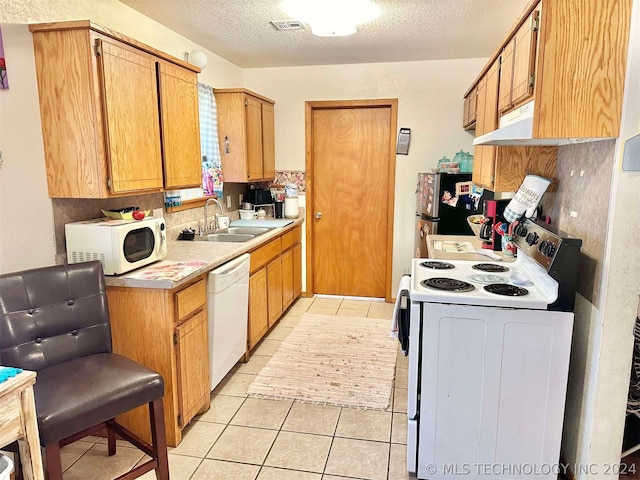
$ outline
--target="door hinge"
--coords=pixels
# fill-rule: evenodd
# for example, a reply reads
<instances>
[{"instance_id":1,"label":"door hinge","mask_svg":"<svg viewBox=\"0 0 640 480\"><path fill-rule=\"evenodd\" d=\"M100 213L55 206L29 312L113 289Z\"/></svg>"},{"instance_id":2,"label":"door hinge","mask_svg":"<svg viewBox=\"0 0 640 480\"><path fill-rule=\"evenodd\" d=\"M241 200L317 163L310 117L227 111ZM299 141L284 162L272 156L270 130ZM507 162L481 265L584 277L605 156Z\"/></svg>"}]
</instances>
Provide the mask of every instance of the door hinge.
<instances>
[{"instance_id":1,"label":"door hinge","mask_svg":"<svg viewBox=\"0 0 640 480\"><path fill-rule=\"evenodd\" d=\"M244 106L247 107L248 105L248 99L245 98L244 102Z\"/></svg>"},{"instance_id":2,"label":"door hinge","mask_svg":"<svg viewBox=\"0 0 640 480\"><path fill-rule=\"evenodd\" d=\"M179 415L177 417L177 423L178 427L182 428L183 426L183 422L182 417L183 416Z\"/></svg>"},{"instance_id":3,"label":"door hinge","mask_svg":"<svg viewBox=\"0 0 640 480\"><path fill-rule=\"evenodd\" d=\"M539 17L536 17L532 19L532 31L538 31L539 29L540 21Z\"/></svg>"},{"instance_id":4,"label":"door hinge","mask_svg":"<svg viewBox=\"0 0 640 480\"><path fill-rule=\"evenodd\" d=\"M98 56L102 55L102 45L100 42L96 42L95 47L95 55Z\"/></svg>"},{"instance_id":5,"label":"door hinge","mask_svg":"<svg viewBox=\"0 0 640 480\"><path fill-rule=\"evenodd\" d=\"M107 187L110 189L112 187L112 183L110 177L107 177L106 182L107 180Z\"/></svg>"},{"instance_id":6,"label":"door hinge","mask_svg":"<svg viewBox=\"0 0 640 480\"><path fill-rule=\"evenodd\" d=\"M535 81L535 74L531 74L529 77L529 81L528 84L530 88L534 87Z\"/></svg>"},{"instance_id":7,"label":"door hinge","mask_svg":"<svg viewBox=\"0 0 640 480\"><path fill-rule=\"evenodd\" d=\"M174 345L177 345L179 342L179 337L177 332L174 332L173 337L173 341Z\"/></svg>"}]
</instances>

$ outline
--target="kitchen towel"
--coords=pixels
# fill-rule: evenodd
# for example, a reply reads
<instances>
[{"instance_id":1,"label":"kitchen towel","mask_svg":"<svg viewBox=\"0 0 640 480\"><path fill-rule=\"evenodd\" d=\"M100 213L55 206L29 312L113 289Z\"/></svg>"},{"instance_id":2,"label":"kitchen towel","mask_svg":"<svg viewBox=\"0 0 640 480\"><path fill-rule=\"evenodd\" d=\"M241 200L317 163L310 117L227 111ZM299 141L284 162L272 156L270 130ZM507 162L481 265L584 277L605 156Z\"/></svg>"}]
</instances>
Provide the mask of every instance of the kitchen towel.
<instances>
[{"instance_id":1,"label":"kitchen towel","mask_svg":"<svg viewBox=\"0 0 640 480\"><path fill-rule=\"evenodd\" d=\"M503 216L510 223L519 219L523 214L527 217L531 217L551 181L552 180L535 175L527 175L520 187L505 209Z\"/></svg>"}]
</instances>

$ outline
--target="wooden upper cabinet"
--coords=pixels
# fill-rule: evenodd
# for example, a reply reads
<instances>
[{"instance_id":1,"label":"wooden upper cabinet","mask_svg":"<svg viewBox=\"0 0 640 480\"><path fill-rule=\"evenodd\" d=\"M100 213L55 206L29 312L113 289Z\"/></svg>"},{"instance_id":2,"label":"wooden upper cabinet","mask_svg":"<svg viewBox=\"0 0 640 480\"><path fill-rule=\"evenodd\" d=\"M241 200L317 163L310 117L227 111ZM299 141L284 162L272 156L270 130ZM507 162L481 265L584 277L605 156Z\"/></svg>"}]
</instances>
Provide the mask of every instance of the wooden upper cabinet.
<instances>
[{"instance_id":1,"label":"wooden upper cabinet","mask_svg":"<svg viewBox=\"0 0 640 480\"><path fill-rule=\"evenodd\" d=\"M216 89L214 92L216 101L218 117L218 131L224 178L226 181L242 183L248 182L273 180L275 176L274 119L274 101L246 89Z\"/></svg>"},{"instance_id":2,"label":"wooden upper cabinet","mask_svg":"<svg viewBox=\"0 0 640 480\"><path fill-rule=\"evenodd\" d=\"M263 179L263 151L262 147L263 141L262 116L262 110L260 100L254 97L245 95L245 112L247 156L248 172L248 181L259 181Z\"/></svg>"},{"instance_id":3,"label":"wooden upper cabinet","mask_svg":"<svg viewBox=\"0 0 640 480\"><path fill-rule=\"evenodd\" d=\"M275 179L275 138L274 134L275 130L274 105L265 101L261 101L262 125L263 153L263 177L266 179Z\"/></svg>"},{"instance_id":4,"label":"wooden upper cabinet","mask_svg":"<svg viewBox=\"0 0 640 480\"><path fill-rule=\"evenodd\" d=\"M619 135L627 58L632 0L601 0L590 2L586 9L584 0L532 0L480 74L466 95L477 85L498 58L502 58L499 104L500 115L505 115L533 99L533 122L531 139L548 140L550 145L570 143L575 139L613 138Z\"/></svg>"},{"instance_id":5,"label":"wooden upper cabinet","mask_svg":"<svg viewBox=\"0 0 640 480\"><path fill-rule=\"evenodd\" d=\"M537 42L537 36L539 21L540 9L535 9L503 49L500 57L501 61L499 96L498 109L500 113L505 113L527 101L533 96L536 60Z\"/></svg>"},{"instance_id":6,"label":"wooden upper cabinet","mask_svg":"<svg viewBox=\"0 0 640 480\"><path fill-rule=\"evenodd\" d=\"M193 72L167 62L158 62L161 109L162 142L164 157L164 185L166 189L172 189L196 187L202 185L202 171L199 118L197 73Z\"/></svg>"},{"instance_id":7,"label":"wooden upper cabinet","mask_svg":"<svg viewBox=\"0 0 640 480\"><path fill-rule=\"evenodd\" d=\"M98 64L100 68L102 102L104 117L110 187L112 193L126 193L144 190L160 190L163 185L159 122L158 98L156 83L156 65L153 59L126 46L97 38L96 43Z\"/></svg>"},{"instance_id":8,"label":"wooden upper cabinet","mask_svg":"<svg viewBox=\"0 0 640 480\"><path fill-rule=\"evenodd\" d=\"M197 116L197 86L193 82L199 69L130 38L88 21L67 22L29 25L33 36L49 196L55 198L100 198L145 192L157 192L180 185L200 185L199 121ZM190 78L190 93L184 88L178 88L166 77L166 90L159 91L158 62L163 76ZM191 176L198 169L198 181L175 181L174 172L188 171ZM182 151L188 151L190 156L187 163ZM194 156L194 144L198 150Z\"/></svg>"},{"instance_id":9,"label":"wooden upper cabinet","mask_svg":"<svg viewBox=\"0 0 640 480\"><path fill-rule=\"evenodd\" d=\"M463 128L468 129L474 129L476 123L477 101L477 87L475 87L464 97L463 114Z\"/></svg>"}]
</instances>

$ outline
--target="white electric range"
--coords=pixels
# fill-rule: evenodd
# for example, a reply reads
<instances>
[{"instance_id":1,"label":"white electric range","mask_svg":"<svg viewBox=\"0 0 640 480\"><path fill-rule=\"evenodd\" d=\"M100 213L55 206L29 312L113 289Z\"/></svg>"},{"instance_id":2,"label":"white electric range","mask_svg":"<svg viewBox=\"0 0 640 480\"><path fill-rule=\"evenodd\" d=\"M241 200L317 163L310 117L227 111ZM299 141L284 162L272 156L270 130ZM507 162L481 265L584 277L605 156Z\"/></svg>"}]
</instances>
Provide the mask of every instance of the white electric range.
<instances>
[{"instance_id":1,"label":"white electric range","mask_svg":"<svg viewBox=\"0 0 640 480\"><path fill-rule=\"evenodd\" d=\"M515 228L518 257L514 263L413 259L408 295L410 299L408 353L409 357L407 469L421 479L436 480L461 476L479 478L520 478L553 479L557 474L572 331L577 265L581 241L550 230L547 226L527 220Z\"/></svg>"}]
</instances>

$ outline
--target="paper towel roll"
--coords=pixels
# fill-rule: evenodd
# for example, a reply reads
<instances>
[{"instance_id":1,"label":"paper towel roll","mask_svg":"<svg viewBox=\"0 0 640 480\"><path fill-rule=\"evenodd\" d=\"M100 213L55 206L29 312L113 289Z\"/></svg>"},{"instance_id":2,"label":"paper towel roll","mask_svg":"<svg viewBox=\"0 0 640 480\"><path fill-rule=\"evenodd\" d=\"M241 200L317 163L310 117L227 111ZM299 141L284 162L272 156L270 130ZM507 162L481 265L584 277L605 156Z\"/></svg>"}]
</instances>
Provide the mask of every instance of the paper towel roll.
<instances>
[{"instance_id":1,"label":"paper towel roll","mask_svg":"<svg viewBox=\"0 0 640 480\"><path fill-rule=\"evenodd\" d=\"M298 201L298 197L285 197L284 202L284 214L285 218L296 218L299 216Z\"/></svg>"}]
</instances>

